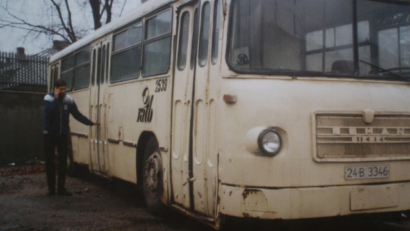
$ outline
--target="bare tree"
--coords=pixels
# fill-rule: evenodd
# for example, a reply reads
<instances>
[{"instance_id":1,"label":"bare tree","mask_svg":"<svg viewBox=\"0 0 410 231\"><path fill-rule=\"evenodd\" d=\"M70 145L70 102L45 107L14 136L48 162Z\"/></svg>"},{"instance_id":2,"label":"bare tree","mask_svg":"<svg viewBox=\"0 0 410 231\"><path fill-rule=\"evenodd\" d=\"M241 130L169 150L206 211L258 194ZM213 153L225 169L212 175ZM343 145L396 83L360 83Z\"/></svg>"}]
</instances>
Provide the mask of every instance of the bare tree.
<instances>
[{"instance_id":1,"label":"bare tree","mask_svg":"<svg viewBox=\"0 0 410 231\"><path fill-rule=\"evenodd\" d=\"M106 24L110 22L111 22L112 14L112 7L114 0L104 0L104 2L103 4L101 0L89 0L91 8L92 8L94 24L94 28L95 30L101 27L102 26L101 19L104 14L104 11L106 14Z\"/></svg>"},{"instance_id":2,"label":"bare tree","mask_svg":"<svg viewBox=\"0 0 410 231\"><path fill-rule=\"evenodd\" d=\"M0 7L6 14L0 15L0 29L6 27L27 30L26 37L31 36L35 38L44 35L54 39L57 36L70 43L74 43L79 39L87 34L90 29L87 23L75 23L72 16L80 14L77 10L72 11L74 3L76 9L85 9L88 4L90 3L93 22L95 30L102 26L103 17L105 17L105 24L111 22L113 13L112 12L114 2L124 5L127 0L78 0L74 1L64 0L43 0L43 10L47 11L45 17L49 18L46 20L40 20L40 23L34 23L37 21L28 19L15 12L10 9L9 4L15 4L14 0L1 0L6 4L2 4ZM84 20L88 19L86 15L90 14L83 13Z\"/></svg>"},{"instance_id":3,"label":"bare tree","mask_svg":"<svg viewBox=\"0 0 410 231\"><path fill-rule=\"evenodd\" d=\"M60 8L61 3L59 4L56 3L55 0L50 0L54 6L58 14L62 28L66 33L69 39L68 41L71 42L76 42L78 38L75 31L74 30L72 22L72 15L68 1L69 0L64 0L66 12L67 12L67 17L65 20L62 14L61 7Z\"/></svg>"}]
</instances>

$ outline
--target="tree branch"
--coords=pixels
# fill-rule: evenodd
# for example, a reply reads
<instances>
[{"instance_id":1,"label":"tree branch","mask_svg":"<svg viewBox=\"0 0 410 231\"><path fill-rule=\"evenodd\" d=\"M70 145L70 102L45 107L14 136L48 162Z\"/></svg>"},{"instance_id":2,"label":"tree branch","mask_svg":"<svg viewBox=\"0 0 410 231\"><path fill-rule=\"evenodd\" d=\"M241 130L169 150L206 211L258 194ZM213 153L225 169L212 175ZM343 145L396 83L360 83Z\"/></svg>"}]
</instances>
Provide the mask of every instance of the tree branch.
<instances>
[{"instance_id":1,"label":"tree branch","mask_svg":"<svg viewBox=\"0 0 410 231\"><path fill-rule=\"evenodd\" d=\"M90 29L85 25L75 25L76 20L73 21L74 17L72 10L74 10L72 0L43 0L43 11L49 13L41 17L48 17L47 20L42 20L40 23L27 16L31 16L22 11L23 15L19 13L13 12L12 8L7 7L9 3L14 2L14 0L1 0L6 4L0 4L0 9L4 9L4 14L0 16L0 28L14 28L23 30L27 32L23 39L27 40L28 36L39 38L40 35L46 35L50 41L54 39L53 37L56 36L60 37L66 41L72 43L77 41L79 36L85 35ZM84 7L88 1L92 9L92 13L94 21L94 28L95 30L101 27L102 25L101 21L105 13L107 14L104 20L106 24L110 23L112 19L112 8L114 3L121 2L122 6L121 15L127 1L128 0L77 0L75 1L80 7Z\"/></svg>"},{"instance_id":2,"label":"tree branch","mask_svg":"<svg viewBox=\"0 0 410 231\"><path fill-rule=\"evenodd\" d=\"M51 1L56 9L60 20L61 24L66 32L69 38L70 38L70 42L72 43L76 41L77 41L77 37L76 39L75 34L71 33L70 29L67 27L63 17L62 14L60 6L53 0L51 0Z\"/></svg>"},{"instance_id":3,"label":"tree branch","mask_svg":"<svg viewBox=\"0 0 410 231\"><path fill-rule=\"evenodd\" d=\"M72 15L68 2L68 0L65 0L67 12L68 14L68 23L70 31L70 32L69 36L73 38L76 42L77 39L77 35L76 37L74 30L72 23Z\"/></svg>"},{"instance_id":4,"label":"tree branch","mask_svg":"<svg viewBox=\"0 0 410 231\"><path fill-rule=\"evenodd\" d=\"M121 9L119 16L121 16L123 12L125 6L127 2L127 0L125 0Z\"/></svg>"},{"instance_id":5,"label":"tree branch","mask_svg":"<svg viewBox=\"0 0 410 231\"><path fill-rule=\"evenodd\" d=\"M69 42L74 42L68 38L63 34L58 31L51 28L49 28L43 25L38 25L32 24L28 22L23 19L16 16L10 12L7 8L3 8L8 14L10 16L16 20L18 22L16 22L0 19L1 22L3 22L2 27L8 27L21 29L26 30L29 32L27 33L33 32L40 33L48 35L56 35L60 36L65 40Z\"/></svg>"},{"instance_id":6,"label":"tree branch","mask_svg":"<svg viewBox=\"0 0 410 231\"><path fill-rule=\"evenodd\" d=\"M92 8L93 17L94 23L94 29L96 30L101 27L101 23L100 18L101 20L100 7L100 1L98 0L89 0L91 8Z\"/></svg>"}]
</instances>

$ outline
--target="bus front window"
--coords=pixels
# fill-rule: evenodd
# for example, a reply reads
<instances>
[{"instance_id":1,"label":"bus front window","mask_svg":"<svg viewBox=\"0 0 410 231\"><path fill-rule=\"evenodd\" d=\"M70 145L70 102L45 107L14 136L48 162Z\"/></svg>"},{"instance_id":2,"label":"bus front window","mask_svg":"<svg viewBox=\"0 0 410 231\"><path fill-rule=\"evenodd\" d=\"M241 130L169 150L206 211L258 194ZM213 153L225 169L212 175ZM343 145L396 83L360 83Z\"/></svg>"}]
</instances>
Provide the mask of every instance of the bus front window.
<instances>
[{"instance_id":1,"label":"bus front window","mask_svg":"<svg viewBox=\"0 0 410 231\"><path fill-rule=\"evenodd\" d=\"M228 61L232 69L238 72L280 74L321 75L330 76L337 75L350 76L371 75L380 76L380 68L376 71L377 67L384 69L398 70L402 74L409 70L410 24L409 3L397 2L390 1L385 3L372 1L324 0L238 0L233 2L231 18L230 35L230 41Z\"/></svg>"},{"instance_id":2,"label":"bus front window","mask_svg":"<svg viewBox=\"0 0 410 231\"><path fill-rule=\"evenodd\" d=\"M398 2L393 5L393 1L385 2L359 1L357 6L358 16L358 21L366 25L366 27L359 28L359 32L363 35L362 39L359 38L359 48L360 70L360 75L373 74L382 74L388 70L403 75L409 76L410 70L410 16L409 3Z\"/></svg>"}]
</instances>

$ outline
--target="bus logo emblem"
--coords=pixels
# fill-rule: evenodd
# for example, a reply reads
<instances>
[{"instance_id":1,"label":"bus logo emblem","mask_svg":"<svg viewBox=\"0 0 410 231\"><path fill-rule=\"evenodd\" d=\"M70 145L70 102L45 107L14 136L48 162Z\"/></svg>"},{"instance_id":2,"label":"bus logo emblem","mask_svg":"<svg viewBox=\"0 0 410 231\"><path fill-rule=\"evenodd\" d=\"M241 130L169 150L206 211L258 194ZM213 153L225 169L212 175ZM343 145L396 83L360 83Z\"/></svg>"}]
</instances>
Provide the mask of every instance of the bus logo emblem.
<instances>
[{"instance_id":1,"label":"bus logo emblem","mask_svg":"<svg viewBox=\"0 0 410 231\"><path fill-rule=\"evenodd\" d=\"M148 87L146 87L143 92L142 95L143 102L145 107L139 108L137 122L143 122L148 123L152 121L153 113L152 105L153 103L154 95L150 96Z\"/></svg>"}]
</instances>

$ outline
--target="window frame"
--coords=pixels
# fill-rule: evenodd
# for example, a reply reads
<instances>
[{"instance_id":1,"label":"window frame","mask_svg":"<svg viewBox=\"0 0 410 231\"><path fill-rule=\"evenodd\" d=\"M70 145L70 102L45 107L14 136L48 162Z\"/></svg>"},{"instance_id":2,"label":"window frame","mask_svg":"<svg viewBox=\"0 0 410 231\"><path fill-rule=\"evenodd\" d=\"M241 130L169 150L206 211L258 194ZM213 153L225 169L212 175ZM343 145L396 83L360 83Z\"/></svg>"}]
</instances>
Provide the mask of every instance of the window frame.
<instances>
[{"instance_id":1,"label":"window frame","mask_svg":"<svg viewBox=\"0 0 410 231\"><path fill-rule=\"evenodd\" d=\"M221 30L222 12L222 0L216 0L214 1L213 14L213 20L212 35L211 56L211 61L212 65L218 64L217 63L219 59L219 49L220 43L219 39L221 34ZM218 32L216 37L216 33L216 29L219 29L217 30Z\"/></svg>"},{"instance_id":2,"label":"window frame","mask_svg":"<svg viewBox=\"0 0 410 231\"><path fill-rule=\"evenodd\" d=\"M270 69L272 70L264 69L259 70L253 69L244 69L238 68L232 63L230 55L232 55L232 51L231 49L233 41L234 21L235 12L234 8L235 6L234 2L230 5L229 12L227 38L227 44L225 50L225 60L230 70L236 73L241 74L269 75L278 76L286 76L309 77L319 77L342 78L353 78L363 80L369 79L370 80L384 80L403 81L403 79L396 76L388 75L390 76L368 75L364 75L359 73L358 68L360 64L359 59L359 49L364 46L367 42L360 42L358 37L358 33L357 29L358 25L362 20L358 20L358 2L355 0L351 0L352 4L352 8L351 8L353 16L352 24L353 30L352 32L353 36L353 43L345 46L349 46L353 48L353 55L355 68L355 72L351 74L347 74L327 72L317 71L297 70L288 70ZM365 0L367 1L374 2L372 1L378 2L378 0ZM396 3L400 5L401 1L394 1ZM308 54L305 46L305 51L304 55ZM404 4L408 6L407 2L401 4ZM387 3L389 1L381 1Z\"/></svg>"},{"instance_id":3,"label":"window frame","mask_svg":"<svg viewBox=\"0 0 410 231\"><path fill-rule=\"evenodd\" d=\"M90 84L91 63L91 56L92 54L91 49L92 51L91 46L89 46L85 48L80 50L74 54L75 56L75 63L73 75L73 81L72 90L74 91L78 90L85 89L89 88ZM87 66L89 67L88 74L88 85L80 88L76 88L76 74L75 76L76 70ZM88 60L84 62L77 65L77 55L78 55L82 52L86 51L88 48L89 57L88 55Z\"/></svg>"},{"instance_id":4,"label":"window frame","mask_svg":"<svg viewBox=\"0 0 410 231\"><path fill-rule=\"evenodd\" d=\"M190 69L193 70L197 62L198 48L199 41L200 14L200 8L201 7L197 6L194 11L193 20L192 42L191 46L190 63Z\"/></svg>"},{"instance_id":5,"label":"window frame","mask_svg":"<svg viewBox=\"0 0 410 231\"><path fill-rule=\"evenodd\" d=\"M148 17L146 17L144 21L143 36L141 55L141 61L142 59L141 65L140 72L143 79L151 77L160 75L167 74L171 68L171 62L172 62L171 58L173 51L173 38L172 34L173 32L173 28L174 12L172 7L166 7L166 8L156 12ZM168 59L168 66L166 71L157 73L147 73L149 74L144 73L144 67L148 60L144 58L145 56L146 47L149 45L159 41L167 39L168 38L170 39ZM159 15L166 12L170 11L171 14L169 23L170 27L168 32L163 34L148 38L146 37L148 33L147 30L149 29L147 25L148 21L155 18Z\"/></svg>"},{"instance_id":6,"label":"window frame","mask_svg":"<svg viewBox=\"0 0 410 231\"><path fill-rule=\"evenodd\" d=\"M188 52L189 44L188 44L191 27L190 28L191 14L189 11L186 11L182 13L181 19L179 27L179 34L178 39L179 39L178 43L177 60L177 67L179 71L182 71L187 67L188 63L188 56L189 58ZM185 46L184 61L181 61L182 50L182 46ZM185 26L187 26L187 31L189 33L184 33L185 31ZM181 38L186 38L187 40L186 41ZM187 42L185 43L187 44L183 44L183 41ZM185 24L187 19L187 21L187 25ZM185 18L186 16L187 18L186 20Z\"/></svg>"},{"instance_id":7,"label":"window frame","mask_svg":"<svg viewBox=\"0 0 410 231\"><path fill-rule=\"evenodd\" d=\"M211 27L212 9L211 3L209 1L205 1L202 5L201 7L200 18L199 25L200 23L198 42L198 54L197 61L198 59L198 64L200 67L204 67L207 65L209 57L209 45L211 41L210 40L210 36L212 32L210 31ZM208 15L207 28L203 27L207 24L205 24L205 14L204 14L206 9L205 6L208 7ZM207 38L203 36L207 34ZM207 29L207 33L206 34L206 29ZM203 43L205 42L206 44Z\"/></svg>"},{"instance_id":8,"label":"window frame","mask_svg":"<svg viewBox=\"0 0 410 231\"><path fill-rule=\"evenodd\" d=\"M144 30L145 24L143 20L139 19L121 30L113 34L113 39L111 48L111 52L108 52L108 48L107 51L108 55L107 56L106 65L106 70L110 69L110 77L109 82L112 84L127 81L139 79L141 75L142 61L142 52L143 44ZM139 47L140 47L139 61L138 66L138 70L136 74L136 76L126 78L122 78L118 80L113 80L113 72L116 68L113 68L114 63L113 61L115 56L122 56L120 55ZM121 35L119 34L125 33L129 30L134 26L139 25L137 24L141 24L140 29L141 27L141 37L139 42L124 47L117 50L115 50L115 42L116 36ZM108 76L108 72L107 70L107 74Z\"/></svg>"},{"instance_id":9,"label":"window frame","mask_svg":"<svg viewBox=\"0 0 410 231\"><path fill-rule=\"evenodd\" d=\"M60 77L60 78L67 82L67 86L66 91L70 92L71 91L73 90L74 75L75 59L75 53L74 53L62 59L61 64L62 62L61 67L60 72L61 70ZM71 73L70 80L70 81L64 78L66 74L68 74ZM73 62L72 67L70 63L66 64L64 63L67 62L71 59L73 59ZM68 66L69 65L71 66Z\"/></svg>"},{"instance_id":10,"label":"window frame","mask_svg":"<svg viewBox=\"0 0 410 231\"><path fill-rule=\"evenodd\" d=\"M64 80L67 82L67 90L68 92L81 90L86 89L90 87L91 79L90 81L91 69L91 58L92 54L91 50L91 45L87 45L65 57L61 59L60 78L62 79L64 74L67 74L71 72L71 81ZM76 74L75 76L76 71L87 66L89 66L88 81L88 85L83 87L77 88L75 84ZM77 55L78 55L82 52L86 51L88 48L89 54L87 61L77 64ZM66 68L62 66L64 66L64 62L69 59L73 59L73 65Z\"/></svg>"}]
</instances>

